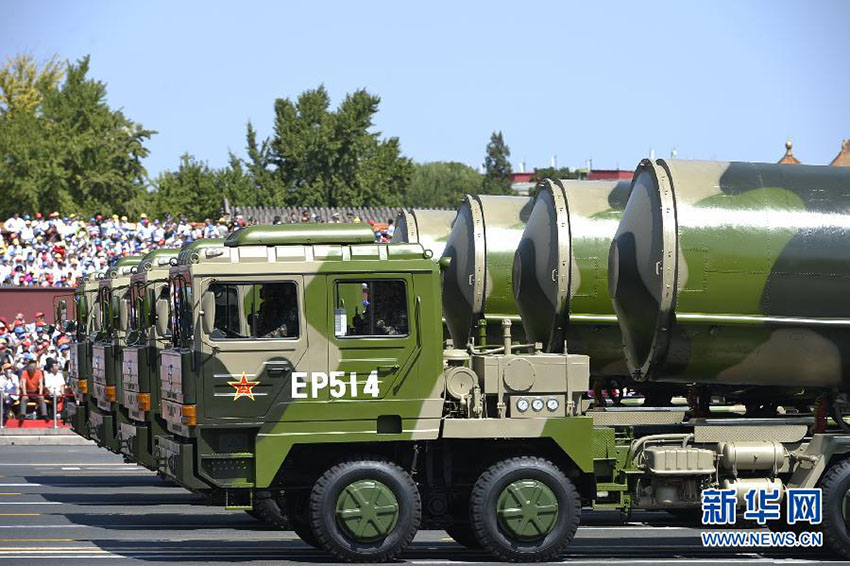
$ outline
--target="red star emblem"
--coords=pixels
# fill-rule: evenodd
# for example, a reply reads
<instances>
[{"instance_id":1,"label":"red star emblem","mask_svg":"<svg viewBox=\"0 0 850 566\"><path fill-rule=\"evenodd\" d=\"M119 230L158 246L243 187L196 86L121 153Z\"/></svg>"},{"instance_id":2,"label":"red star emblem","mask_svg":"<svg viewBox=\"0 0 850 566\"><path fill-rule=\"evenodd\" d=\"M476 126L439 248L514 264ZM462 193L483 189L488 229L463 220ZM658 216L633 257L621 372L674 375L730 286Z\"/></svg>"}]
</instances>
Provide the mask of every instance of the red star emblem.
<instances>
[{"instance_id":1,"label":"red star emblem","mask_svg":"<svg viewBox=\"0 0 850 566\"><path fill-rule=\"evenodd\" d=\"M257 381L248 381L248 380L244 371L239 381L230 381L227 383L235 388L234 401L242 397L247 397L254 401L255 399L252 389L261 382Z\"/></svg>"}]
</instances>

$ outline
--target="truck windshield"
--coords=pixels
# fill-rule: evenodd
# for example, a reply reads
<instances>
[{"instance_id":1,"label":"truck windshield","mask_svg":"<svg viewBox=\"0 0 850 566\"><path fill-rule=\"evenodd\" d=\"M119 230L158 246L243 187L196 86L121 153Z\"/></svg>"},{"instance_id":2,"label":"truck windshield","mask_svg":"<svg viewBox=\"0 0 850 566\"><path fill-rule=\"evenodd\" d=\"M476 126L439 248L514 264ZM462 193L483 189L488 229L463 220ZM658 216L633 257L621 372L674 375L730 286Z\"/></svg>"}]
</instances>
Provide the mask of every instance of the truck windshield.
<instances>
[{"instance_id":1,"label":"truck windshield","mask_svg":"<svg viewBox=\"0 0 850 566\"><path fill-rule=\"evenodd\" d=\"M100 287L98 291L98 302L100 306L101 330L106 336L107 340L111 339L112 331L112 314L111 310L112 302L112 291L110 287Z\"/></svg>"},{"instance_id":2,"label":"truck windshield","mask_svg":"<svg viewBox=\"0 0 850 566\"><path fill-rule=\"evenodd\" d=\"M172 342L175 347L182 348L186 348L190 347L192 336L192 288L190 280L183 274L178 274L172 277L171 292L171 308L172 318L171 322L172 338Z\"/></svg>"},{"instance_id":3,"label":"truck windshield","mask_svg":"<svg viewBox=\"0 0 850 566\"><path fill-rule=\"evenodd\" d=\"M77 323L76 328L76 341L80 342L85 338L87 331L88 315L85 294L79 289L74 292L75 314L75 318Z\"/></svg>"},{"instance_id":4,"label":"truck windshield","mask_svg":"<svg viewBox=\"0 0 850 566\"><path fill-rule=\"evenodd\" d=\"M128 329L139 333L139 338L143 338L146 330L147 309L145 291L145 284L142 282L134 282L130 288L130 292Z\"/></svg>"}]
</instances>

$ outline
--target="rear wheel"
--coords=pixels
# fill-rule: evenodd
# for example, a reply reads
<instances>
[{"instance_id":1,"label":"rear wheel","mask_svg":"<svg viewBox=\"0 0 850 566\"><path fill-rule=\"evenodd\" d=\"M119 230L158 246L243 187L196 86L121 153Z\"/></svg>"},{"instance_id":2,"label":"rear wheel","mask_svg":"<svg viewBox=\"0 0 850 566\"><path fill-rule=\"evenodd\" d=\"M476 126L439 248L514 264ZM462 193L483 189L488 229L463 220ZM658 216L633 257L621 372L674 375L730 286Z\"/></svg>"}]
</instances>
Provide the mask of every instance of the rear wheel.
<instances>
[{"instance_id":1,"label":"rear wheel","mask_svg":"<svg viewBox=\"0 0 850 566\"><path fill-rule=\"evenodd\" d=\"M310 525L322 548L343 561L382 562L391 560L403 551L414 537L421 520L421 501L418 489L409 474L395 463L379 460L357 460L335 465L322 475L313 487L308 505Z\"/></svg>"},{"instance_id":2,"label":"rear wheel","mask_svg":"<svg viewBox=\"0 0 850 566\"><path fill-rule=\"evenodd\" d=\"M290 524L287 515L284 510L285 508L280 505L278 500L271 497L267 497L254 500L254 507L252 515L267 524L281 530L290 530Z\"/></svg>"},{"instance_id":3,"label":"rear wheel","mask_svg":"<svg viewBox=\"0 0 850 566\"><path fill-rule=\"evenodd\" d=\"M459 522L445 527L446 532L454 541L463 546L472 549L480 549L481 545L475 537L474 531L468 522Z\"/></svg>"},{"instance_id":4,"label":"rear wheel","mask_svg":"<svg viewBox=\"0 0 850 566\"><path fill-rule=\"evenodd\" d=\"M470 500L470 521L475 534L483 549L499 560L518 562L543 561L554 559L563 552L574 536L580 520L580 499L574 486L551 461L535 457L518 457L504 460L490 467L475 481Z\"/></svg>"},{"instance_id":5,"label":"rear wheel","mask_svg":"<svg viewBox=\"0 0 850 566\"><path fill-rule=\"evenodd\" d=\"M835 552L845 559L850 559L850 459L845 459L829 467L822 477L820 486L822 490L822 522L820 526L823 533L824 542Z\"/></svg>"}]
</instances>

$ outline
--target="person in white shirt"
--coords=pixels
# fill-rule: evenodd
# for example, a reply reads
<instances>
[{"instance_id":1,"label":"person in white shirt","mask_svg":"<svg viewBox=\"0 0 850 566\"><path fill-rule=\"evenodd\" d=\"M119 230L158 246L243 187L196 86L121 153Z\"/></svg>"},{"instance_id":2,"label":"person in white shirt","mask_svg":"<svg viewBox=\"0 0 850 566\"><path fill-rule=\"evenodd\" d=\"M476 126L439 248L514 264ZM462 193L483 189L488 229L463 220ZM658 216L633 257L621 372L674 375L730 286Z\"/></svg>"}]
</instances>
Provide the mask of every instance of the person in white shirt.
<instances>
[{"instance_id":1,"label":"person in white shirt","mask_svg":"<svg viewBox=\"0 0 850 566\"><path fill-rule=\"evenodd\" d=\"M9 417L13 413L14 404L19 400L19 379L14 367L11 363L5 363L0 374L0 390L3 394L3 422L4 426Z\"/></svg>"},{"instance_id":2,"label":"person in white shirt","mask_svg":"<svg viewBox=\"0 0 850 566\"><path fill-rule=\"evenodd\" d=\"M48 406L52 409L48 417L52 418L52 411L56 410L58 404L62 402L62 398L65 392L65 380L64 375L59 369L59 365L53 358L48 358L45 366L44 377L44 387L47 398L50 402Z\"/></svg>"}]
</instances>

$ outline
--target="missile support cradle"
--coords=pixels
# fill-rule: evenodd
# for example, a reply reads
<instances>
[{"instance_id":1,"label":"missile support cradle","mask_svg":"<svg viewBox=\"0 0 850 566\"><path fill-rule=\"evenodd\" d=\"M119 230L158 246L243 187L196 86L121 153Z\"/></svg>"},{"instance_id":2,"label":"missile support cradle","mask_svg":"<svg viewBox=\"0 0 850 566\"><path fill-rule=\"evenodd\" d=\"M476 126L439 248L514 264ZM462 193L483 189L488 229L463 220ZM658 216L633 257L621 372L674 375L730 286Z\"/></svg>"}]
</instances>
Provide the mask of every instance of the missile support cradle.
<instances>
[{"instance_id":1,"label":"missile support cradle","mask_svg":"<svg viewBox=\"0 0 850 566\"><path fill-rule=\"evenodd\" d=\"M644 161L630 184L544 181L535 199L468 196L451 226L428 224L431 234L450 234L439 262L407 227L405 243L376 244L368 227L355 225L251 226L223 240L193 243L159 268L150 253L136 272L87 282L77 290L77 320L98 332L90 342L78 326L74 392L79 404L74 429L226 507L247 510L276 525L292 528L304 541L346 561L388 561L399 555L420 528L442 528L463 545L480 547L500 561L536 561L557 558L573 539L584 509L697 511L703 489L735 489L739 507L753 489L823 488L823 538L833 551L850 558L850 536L844 519L843 500L850 487L850 436L841 429L846 340L837 295L849 271L843 245L850 174L807 167L725 163ZM750 418L709 406L705 415L684 403L655 406L639 394L616 405L588 392L597 379L614 379L635 389L658 382L699 385L703 398L754 400L765 391L770 417ZM835 410L832 422L813 409L826 403ZM454 340L444 348L443 316Z\"/></svg>"}]
</instances>

